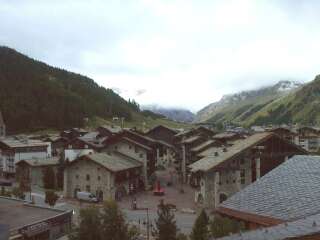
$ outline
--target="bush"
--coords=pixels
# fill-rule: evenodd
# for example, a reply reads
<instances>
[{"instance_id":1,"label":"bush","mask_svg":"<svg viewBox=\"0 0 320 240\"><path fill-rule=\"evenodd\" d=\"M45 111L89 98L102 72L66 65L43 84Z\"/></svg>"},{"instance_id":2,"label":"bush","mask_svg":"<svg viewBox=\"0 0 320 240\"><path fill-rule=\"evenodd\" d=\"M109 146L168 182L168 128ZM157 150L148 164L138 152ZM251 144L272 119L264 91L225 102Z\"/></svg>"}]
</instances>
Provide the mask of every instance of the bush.
<instances>
[{"instance_id":1,"label":"bush","mask_svg":"<svg viewBox=\"0 0 320 240\"><path fill-rule=\"evenodd\" d=\"M218 216L216 216L210 224L210 228L212 236L212 237L217 238L223 237L230 234L231 233L235 233L240 232L240 231L245 229L243 224L231 219Z\"/></svg>"},{"instance_id":2,"label":"bush","mask_svg":"<svg viewBox=\"0 0 320 240\"><path fill-rule=\"evenodd\" d=\"M12 195L16 198L22 199L23 200L25 199L25 195L23 191L22 192L21 188L17 187L14 187L12 190Z\"/></svg>"},{"instance_id":3,"label":"bush","mask_svg":"<svg viewBox=\"0 0 320 240\"><path fill-rule=\"evenodd\" d=\"M54 191L50 190L48 191L46 191L45 194L45 203L46 203L53 207L58 199L59 199L59 197Z\"/></svg>"},{"instance_id":4,"label":"bush","mask_svg":"<svg viewBox=\"0 0 320 240\"><path fill-rule=\"evenodd\" d=\"M6 191L5 189L6 188L2 186L1 189L0 196L9 197L11 197L11 192L10 191Z\"/></svg>"}]
</instances>

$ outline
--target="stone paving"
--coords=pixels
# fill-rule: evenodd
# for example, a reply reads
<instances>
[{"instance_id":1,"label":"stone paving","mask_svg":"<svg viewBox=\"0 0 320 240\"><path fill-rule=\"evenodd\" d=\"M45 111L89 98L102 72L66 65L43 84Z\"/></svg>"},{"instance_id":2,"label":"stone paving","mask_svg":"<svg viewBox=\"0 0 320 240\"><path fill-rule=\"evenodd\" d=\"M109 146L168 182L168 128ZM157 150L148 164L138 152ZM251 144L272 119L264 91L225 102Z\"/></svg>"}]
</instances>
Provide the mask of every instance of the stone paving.
<instances>
[{"instance_id":1,"label":"stone paving","mask_svg":"<svg viewBox=\"0 0 320 240\"><path fill-rule=\"evenodd\" d=\"M132 209L132 203L134 197L137 201L137 208L148 208L154 210L156 210L160 200L164 200L165 203L169 203L175 205L178 211L180 211L183 209L191 209L196 210L197 206L194 202L194 189L187 184L181 185L177 179L179 179L175 176L171 176L168 170L164 171L157 171L157 178L160 182L161 186L165 192L165 196L154 196L152 191L147 191L138 193L124 198L118 202L121 207L125 209ZM173 180L173 186L167 186L167 182ZM180 193L182 188L184 193Z\"/></svg>"}]
</instances>

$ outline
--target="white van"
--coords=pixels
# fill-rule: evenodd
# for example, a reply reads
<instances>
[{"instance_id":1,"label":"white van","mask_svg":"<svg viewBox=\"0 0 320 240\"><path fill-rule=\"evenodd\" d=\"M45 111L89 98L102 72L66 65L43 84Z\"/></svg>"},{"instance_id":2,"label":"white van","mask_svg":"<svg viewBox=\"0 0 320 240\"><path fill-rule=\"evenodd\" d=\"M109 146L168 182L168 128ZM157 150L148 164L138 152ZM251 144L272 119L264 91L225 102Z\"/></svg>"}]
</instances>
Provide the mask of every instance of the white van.
<instances>
[{"instance_id":1,"label":"white van","mask_svg":"<svg viewBox=\"0 0 320 240\"><path fill-rule=\"evenodd\" d=\"M77 192L77 199L84 201L93 202L98 202L98 201L94 194L93 194L89 192Z\"/></svg>"}]
</instances>

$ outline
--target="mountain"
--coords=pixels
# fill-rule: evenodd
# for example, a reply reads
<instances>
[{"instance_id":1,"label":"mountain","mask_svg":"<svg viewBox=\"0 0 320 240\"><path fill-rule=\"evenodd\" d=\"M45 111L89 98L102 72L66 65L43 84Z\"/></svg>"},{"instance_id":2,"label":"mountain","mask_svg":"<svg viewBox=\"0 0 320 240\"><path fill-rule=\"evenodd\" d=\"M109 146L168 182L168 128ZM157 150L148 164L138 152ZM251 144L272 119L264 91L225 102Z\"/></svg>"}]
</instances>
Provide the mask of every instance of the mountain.
<instances>
[{"instance_id":1,"label":"mountain","mask_svg":"<svg viewBox=\"0 0 320 240\"><path fill-rule=\"evenodd\" d=\"M292 91L288 94L284 96L273 101L262 108L257 112L253 114L246 119L246 125L259 125L273 123L277 124L286 123L297 123L305 125L320 125L320 75L318 75L313 81L296 90L297 91Z\"/></svg>"},{"instance_id":2,"label":"mountain","mask_svg":"<svg viewBox=\"0 0 320 240\"><path fill-rule=\"evenodd\" d=\"M42 62L30 58L10 48L0 46L0 109L2 112L9 132L14 133L24 131L28 131L51 128L55 129L59 129L71 127L81 127L84 123L84 119L93 117L110 118L114 116L125 117L126 121L132 119L133 114L140 114L138 104L134 101L128 102L110 89L106 89L98 85L91 79L85 76L50 66Z\"/></svg>"},{"instance_id":3,"label":"mountain","mask_svg":"<svg viewBox=\"0 0 320 240\"><path fill-rule=\"evenodd\" d=\"M297 90L302 87L302 84L297 82L291 81L280 81L274 85L261 88L256 90L244 91L234 94L226 95L222 97L220 101L212 103L201 110L197 113L195 120L197 122L205 122L203 121L218 123L227 122L231 122L239 124L243 124L253 115L269 104L276 100L285 96Z\"/></svg>"},{"instance_id":4,"label":"mountain","mask_svg":"<svg viewBox=\"0 0 320 240\"><path fill-rule=\"evenodd\" d=\"M181 122L190 123L194 121L195 115L195 114L190 111L185 109L175 108L166 108L155 105L148 105L142 107L143 109L151 111L157 114L163 115L169 119L179 122Z\"/></svg>"}]
</instances>

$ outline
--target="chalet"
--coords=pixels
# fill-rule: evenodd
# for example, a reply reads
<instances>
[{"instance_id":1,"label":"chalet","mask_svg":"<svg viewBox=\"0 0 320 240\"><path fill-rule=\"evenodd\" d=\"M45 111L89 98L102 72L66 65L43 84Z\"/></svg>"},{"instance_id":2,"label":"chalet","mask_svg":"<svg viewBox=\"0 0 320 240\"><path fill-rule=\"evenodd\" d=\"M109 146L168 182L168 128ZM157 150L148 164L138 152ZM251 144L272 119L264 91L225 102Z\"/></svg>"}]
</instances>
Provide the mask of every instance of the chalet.
<instances>
[{"instance_id":1,"label":"chalet","mask_svg":"<svg viewBox=\"0 0 320 240\"><path fill-rule=\"evenodd\" d=\"M118 126L114 125L102 125L104 126L99 126L96 131L101 135L99 136L106 137L110 137L115 135L121 132L122 130L122 128Z\"/></svg>"},{"instance_id":2,"label":"chalet","mask_svg":"<svg viewBox=\"0 0 320 240\"><path fill-rule=\"evenodd\" d=\"M174 162L176 155L176 150L175 146L170 143L166 140L165 139L161 140L160 138L154 138L147 135L134 129L129 130L125 129L123 131L123 136L125 136L135 141L148 146L152 148L153 150L153 160L151 160L155 162L155 165L169 166L170 165Z\"/></svg>"},{"instance_id":3,"label":"chalet","mask_svg":"<svg viewBox=\"0 0 320 240\"><path fill-rule=\"evenodd\" d=\"M1 110L0 113L0 138L2 138L6 136L6 127L3 117Z\"/></svg>"},{"instance_id":4,"label":"chalet","mask_svg":"<svg viewBox=\"0 0 320 240\"><path fill-rule=\"evenodd\" d=\"M270 130L268 130L276 134L282 138L290 142L295 143L295 140L297 133L296 133L292 130L290 128L282 127L276 127L278 128L274 128ZM299 145L298 143L297 145Z\"/></svg>"},{"instance_id":5,"label":"chalet","mask_svg":"<svg viewBox=\"0 0 320 240\"><path fill-rule=\"evenodd\" d=\"M159 125L149 130L145 135L156 140L160 140L161 141L169 144L172 145L174 144L173 140L174 136L179 132L175 130L164 126L163 125Z\"/></svg>"},{"instance_id":6,"label":"chalet","mask_svg":"<svg viewBox=\"0 0 320 240\"><path fill-rule=\"evenodd\" d=\"M200 126L200 127L195 128L176 134L174 139L177 150L177 157L176 161L178 162L180 171L182 176L183 182L187 182L187 166L197 160L198 160L197 153L197 147L202 148L202 146L206 146L206 144L210 144L214 145L215 144L208 141L216 134L213 131L204 127Z\"/></svg>"},{"instance_id":7,"label":"chalet","mask_svg":"<svg viewBox=\"0 0 320 240\"><path fill-rule=\"evenodd\" d=\"M123 134L119 134L115 136L110 138L109 138L104 142L105 146L103 152L106 152L110 154L115 153L130 157L136 160L142 164L142 177L144 185L148 187L150 177L155 171L155 167L156 161L155 156L156 152L154 148L145 144L144 145L145 141L139 141L141 142L136 141L138 138L133 139Z\"/></svg>"},{"instance_id":8,"label":"chalet","mask_svg":"<svg viewBox=\"0 0 320 240\"><path fill-rule=\"evenodd\" d=\"M123 196L130 193L131 189L138 189L140 186L140 176L142 169L142 163L130 157L115 153L95 153L93 154L85 155L69 163L66 167L64 173L64 196L68 198L75 198L77 191L86 191L95 194L100 200L113 199L119 199Z\"/></svg>"},{"instance_id":9,"label":"chalet","mask_svg":"<svg viewBox=\"0 0 320 240\"><path fill-rule=\"evenodd\" d=\"M230 145L233 142L240 139L244 139L245 138L242 134L235 132L223 132L221 133L215 134L212 138L219 141L224 144L226 145Z\"/></svg>"},{"instance_id":10,"label":"chalet","mask_svg":"<svg viewBox=\"0 0 320 240\"><path fill-rule=\"evenodd\" d=\"M75 138L67 143L67 145L66 149L92 149L97 152L100 152L104 147L105 146L103 142L109 137L102 137L99 132L88 132L82 136Z\"/></svg>"},{"instance_id":11,"label":"chalet","mask_svg":"<svg viewBox=\"0 0 320 240\"><path fill-rule=\"evenodd\" d=\"M71 140L75 138L80 137L86 134L87 133L89 132L85 130L80 128L70 128L72 129L62 131L60 134L60 136L69 140Z\"/></svg>"},{"instance_id":12,"label":"chalet","mask_svg":"<svg viewBox=\"0 0 320 240\"><path fill-rule=\"evenodd\" d=\"M320 146L320 129L313 127L302 127L297 129L297 135L296 133L295 143L300 146L306 150L310 152L316 152L319 150Z\"/></svg>"},{"instance_id":13,"label":"chalet","mask_svg":"<svg viewBox=\"0 0 320 240\"><path fill-rule=\"evenodd\" d=\"M280 224L285 223L289 224L293 221L305 220L313 216L319 215L320 204L319 200L320 196L319 186L320 182L319 174L320 170L320 156L296 155L268 173L260 179L234 195L218 206L215 213L245 223L246 229L252 230L262 227L271 227ZM318 223L315 224L320 226Z\"/></svg>"},{"instance_id":14,"label":"chalet","mask_svg":"<svg viewBox=\"0 0 320 240\"><path fill-rule=\"evenodd\" d=\"M191 185L198 187L195 196L195 200L204 204L205 206L215 208L220 203L224 201L229 197L258 179L282 163L291 156L298 154L306 154L306 151L298 146L284 140L273 133L266 132L255 134L245 139L236 141L232 146L219 148L219 150L210 155L210 154L188 166L191 173Z\"/></svg>"},{"instance_id":15,"label":"chalet","mask_svg":"<svg viewBox=\"0 0 320 240\"><path fill-rule=\"evenodd\" d=\"M59 158L57 157L51 157L53 158L37 159L21 160L16 163L16 179L19 180L29 183L32 185L36 185L40 187L44 187L43 180L43 174L46 168L51 168L56 176L57 176L58 169L59 165ZM55 177L54 182L55 180L55 187L57 183L56 178Z\"/></svg>"},{"instance_id":16,"label":"chalet","mask_svg":"<svg viewBox=\"0 0 320 240\"><path fill-rule=\"evenodd\" d=\"M51 152L52 152L50 143L37 140L21 139L23 140L12 139L6 138L0 140L0 166L2 174L7 177L15 175L15 165L18 161L23 160L27 160L35 158L42 159L51 157Z\"/></svg>"},{"instance_id":17,"label":"chalet","mask_svg":"<svg viewBox=\"0 0 320 240\"><path fill-rule=\"evenodd\" d=\"M174 137L175 144L176 143L182 142L183 138L186 138L197 135L200 135L204 137L209 138L216 134L215 132L205 127L201 126L187 130L181 132L176 134Z\"/></svg>"},{"instance_id":18,"label":"chalet","mask_svg":"<svg viewBox=\"0 0 320 240\"><path fill-rule=\"evenodd\" d=\"M50 142L51 144L52 152L52 156L57 156L63 153L64 149L68 142L68 139L65 138L57 135L51 135L53 136L48 136L44 138L43 139L44 142Z\"/></svg>"}]
</instances>

